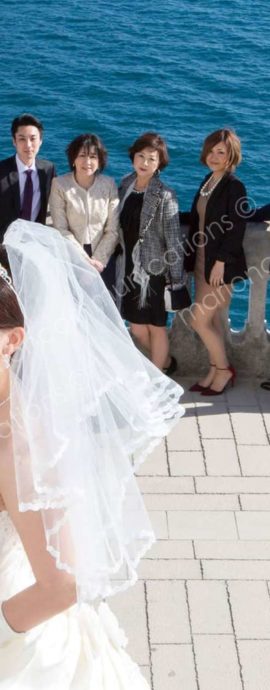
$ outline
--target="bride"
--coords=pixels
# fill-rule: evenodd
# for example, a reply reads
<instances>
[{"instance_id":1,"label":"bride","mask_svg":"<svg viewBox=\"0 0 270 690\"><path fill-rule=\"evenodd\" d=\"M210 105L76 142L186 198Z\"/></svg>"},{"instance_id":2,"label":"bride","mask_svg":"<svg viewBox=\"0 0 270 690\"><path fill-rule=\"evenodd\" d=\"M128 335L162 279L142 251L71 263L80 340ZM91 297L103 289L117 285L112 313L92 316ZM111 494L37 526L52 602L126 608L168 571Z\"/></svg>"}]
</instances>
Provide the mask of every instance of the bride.
<instances>
[{"instance_id":1,"label":"bride","mask_svg":"<svg viewBox=\"0 0 270 690\"><path fill-rule=\"evenodd\" d=\"M125 637L104 599L134 584L139 561L155 539L134 476L138 466L183 413L178 401L183 389L166 377L136 350L98 273L80 253L55 230L33 223L18 220L10 226L5 236L0 268L0 628L0 690L146 690L148 685L124 650Z\"/></svg>"}]
</instances>

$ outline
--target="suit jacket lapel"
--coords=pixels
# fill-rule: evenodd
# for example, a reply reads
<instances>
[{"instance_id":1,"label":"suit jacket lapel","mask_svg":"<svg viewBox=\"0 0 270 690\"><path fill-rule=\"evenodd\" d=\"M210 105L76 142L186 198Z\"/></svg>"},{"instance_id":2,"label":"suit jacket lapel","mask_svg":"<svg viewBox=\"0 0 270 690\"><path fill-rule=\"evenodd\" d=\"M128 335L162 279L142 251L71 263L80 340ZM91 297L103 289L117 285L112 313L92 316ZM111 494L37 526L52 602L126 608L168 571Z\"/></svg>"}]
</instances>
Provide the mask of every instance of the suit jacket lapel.
<instances>
[{"instance_id":1,"label":"suit jacket lapel","mask_svg":"<svg viewBox=\"0 0 270 690\"><path fill-rule=\"evenodd\" d=\"M13 200L15 212L16 212L16 216L19 216L21 206L20 197L19 176L16 163L16 160L15 155L12 161L12 168L9 174L9 181Z\"/></svg>"},{"instance_id":2,"label":"suit jacket lapel","mask_svg":"<svg viewBox=\"0 0 270 690\"><path fill-rule=\"evenodd\" d=\"M41 206L41 210L42 212L47 205L47 191L46 187L47 185L47 179L46 172L43 167L41 167L39 162L40 161L36 160L36 167L38 172L40 188Z\"/></svg>"}]
</instances>

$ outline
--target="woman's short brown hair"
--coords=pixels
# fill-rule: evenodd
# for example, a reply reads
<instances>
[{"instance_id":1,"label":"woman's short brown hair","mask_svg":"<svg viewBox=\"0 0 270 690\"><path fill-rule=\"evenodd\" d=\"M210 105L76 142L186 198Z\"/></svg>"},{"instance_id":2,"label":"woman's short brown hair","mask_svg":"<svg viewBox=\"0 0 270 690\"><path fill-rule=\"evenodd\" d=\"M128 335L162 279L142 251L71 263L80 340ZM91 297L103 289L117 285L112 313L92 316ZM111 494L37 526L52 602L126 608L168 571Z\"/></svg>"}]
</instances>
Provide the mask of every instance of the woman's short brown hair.
<instances>
[{"instance_id":1,"label":"woman's short brown hair","mask_svg":"<svg viewBox=\"0 0 270 690\"><path fill-rule=\"evenodd\" d=\"M242 159L241 150L241 143L239 138L233 130L227 129L221 129L212 133L205 139L201 153L200 160L202 163L206 165L206 159L213 147L221 142L224 142L227 148L228 154L228 170L232 170L240 163Z\"/></svg>"},{"instance_id":2,"label":"woman's short brown hair","mask_svg":"<svg viewBox=\"0 0 270 690\"><path fill-rule=\"evenodd\" d=\"M167 166L169 162L169 157L166 143L159 134L152 132L146 132L137 139L135 141L129 149L129 156L132 162L133 162L135 154L147 147L151 148L159 153L159 164L158 169L161 170Z\"/></svg>"},{"instance_id":3,"label":"woman's short brown hair","mask_svg":"<svg viewBox=\"0 0 270 690\"><path fill-rule=\"evenodd\" d=\"M92 147L95 149L95 153L97 154L99 163L99 170L102 171L107 163L107 152L101 140L98 136L94 134L86 133L78 136L67 145L66 152L70 168L72 170L74 166L74 162L78 155L80 150L83 149L89 154Z\"/></svg>"}]
</instances>

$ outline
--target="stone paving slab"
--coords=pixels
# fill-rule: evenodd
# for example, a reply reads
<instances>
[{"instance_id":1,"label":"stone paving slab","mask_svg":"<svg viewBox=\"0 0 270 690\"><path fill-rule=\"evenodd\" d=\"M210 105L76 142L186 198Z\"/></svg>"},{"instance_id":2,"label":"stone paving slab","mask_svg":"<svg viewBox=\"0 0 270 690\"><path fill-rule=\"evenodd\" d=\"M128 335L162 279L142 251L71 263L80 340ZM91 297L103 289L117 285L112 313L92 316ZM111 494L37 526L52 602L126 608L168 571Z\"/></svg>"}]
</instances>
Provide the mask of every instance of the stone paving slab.
<instances>
[{"instance_id":1,"label":"stone paving slab","mask_svg":"<svg viewBox=\"0 0 270 690\"><path fill-rule=\"evenodd\" d=\"M169 462L170 472L171 476L189 476L192 472L192 476L197 476L204 475L206 470L203 452L201 451L170 451L169 456Z\"/></svg>"},{"instance_id":2,"label":"stone paving slab","mask_svg":"<svg viewBox=\"0 0 270 690\"><path fill-rule=\"evenodd\" d=\"M248 640L239 642L239 656L242 669L244 690L269 690L270 668L270 642L266 640Z\"/></svg>"},{"instance_id":3,"label":"stone paving slab","mask_svg":"<svg viewBox=\"0 0 270 690\"><path fill-rule=\"evenodd\" d=\"M200 690L243 690L239 662L235 640L233 635L195 635L194 642L195 656L198 673L198 686Z\"/></svg>"},{"instance_id":4,"label":"stone paving slab","mask_svg":"<svg viewBox=\"0 0 270 690\"><path fill-rule=\"evenodd\" d=\"M151 640L151 644L163 644L165 638L167 644L187 643L191 644L191 635L185 585L184 583L172 580L163 582L148 582L147 587L148 613L150 622Z\"/></svg>"},{"instance_id":5,"label":"stone paving slab","mask_svg":"<svg viewBox=\"0 0 270 690\"><path fill-rule=\"evenodd\" d=\"M194 546L192 540L174 540L158 540L147 553L145 560L150 559L161 559L165 560L174 559L184 559L188 558L194 559ZM269 553L270 551L270 541L269 543Z\"/></svg>"},{"instance_id":6,"label":"stone paving slab","mask_svg":"<svg viewBox=\"0 0 270 690\"><path fill-rule=\"evenodd\" d=\"M203 413L199 410L198 423L200 432L203 439L233 439L234 435L230 417L229 416L225 404L220 404L218 414L215 415L214 424L213 423L213 419L209 414L209 408L206 408Z\"/></svg>"},{"instance_id":7,"label":"stone paving slab","mask_svg":"<svg viewBox=\"0 0 270 690\"><path fill-rule=\"evenodd\" d=\"M252 477L195 477L196 492L204 494L226 494L230 493L234 494L249 493L253 494L264 493L270 493L270 477L259 477L256 476Z\"/></svg>"},{"instance_id":8,"label":"stone paving slab","mask_svg":"<svg viewBox=\"0 0 270 690\"><path fill-rule=\"evenodd\" d=\"M128 650L140 666L152 690L270 690L270 394L260 389L256 382L240 381L235 388L214 400L204 399L199 394L185 393L182 400L186 408L186 415L141 467L138 479L158 540L143 560L138 570L138 583L127 592L112 598L110 602L130 640Z\"/></svg>"},{"instance_id":9,"label":"stone paving slab","mask_svg":"<svg viewBox=\"0 0 270 690\"><path fill-rule=\"evenodd\" d=\"M218 476L218 477L227 476L241 475L242 471L239 459L239 454L237 451L237 447L234 439L223 439L221 444L220 439L204 439L203 444L205 456L206 471L207 475Z\"/></svg>"},{"instance_id":10,"label":"stone paving slab","mask_svg":"<svg viewBox=\"0 0 270 690\"><path fill-rule=\"evenodd\" d=\"M214 579L218 580L223 579L248 580L265 580L270 579L270 561L264 560L257 561L231 560L211 560L206 561L202 560L201 562L203 573L203 577L206 579Z\"/></svg>"},{"instance_id":11,"label":"stone paving slab","mask_svg":"<svg viewBox=\"0 0 270 690\"><path fill-rule=\"evenodd\" d=\"M239 582L229 582L228 586L236 636L239 639L270 639L270 603L268 587L266 582L248 582L243 581Z\"/></svg>"},{"instance_id":12,"label":"stone paving slab","mask_svg":"<svg viewBox=\"0 0 270 690\"><path fill-rule=\"evenodd\" d=\"M234 430L235 436L237 443L247 445L268 445L268 439L263 419L259 413L257 408L250 408L244 411L239 406L239 409L235 407L231 414L232 425Z\"/></svg>"},{"instance_id":13,"label":"stone paving slab","mask_svg":"<svg viewBox=\"0 0 270 690\"><path fill-rule=\"evenodd\" d=\"M177 539L177 538L190 539L233 539L237 537L237 532L234 513L232 512L216 510L214 516L212 511L203 510L199 511L189 510L191 511L168 511L168 529L170 538Z\"/></svg>"},{"instance_id":14,"label":"stone paving slab","mask_svg":"<svg viewBox=\"0 0 270 690\"><path fill-rule=\"evenodd\" d=\"M270 560L270 538L269 541L243 541L239 540L231 541L211 541L203 540L194 542L194 549L196 558L201 559L219 560L223 559L228 560L265 560Z\"/></svg>"},{"instance_id":15,"label":"stone paving slab","mask_svg":"<svg viewBox=\"0 0 270 690\"><path fill-rule=\"evenodd\" d=\"M270 511L262 511L258 512L254 511L245 511L236 514L237 525L238 527L239 538L242 539L268 540L270 536Z\"/></svg>"},{"instance_id":16,"label":"stone paving slab","mask_svg":"<svg viewBox=\"0 0 270 690\"><path fill-rule=\"evenodd\" d=\"M259 446L251 446L243 445L245 446L238 445L239 459L243 475L248 476L256 476L260 475L265 476L270 476L270 466L269 447L268 445L263 447Z\"/></svg>"},{"instance_id":17,"label":"stone paving slab","mask_svg":"<svg viewBox=\"0 0 270 690\"><path fill-rule=\"evenodd\" d=\"M165 560L159 559L155 561L151 559L144 559L140 564L138 570L138 575L140 579L147 580L176 580L197 579L202 577L201 572L201 565L199 561L194 559L175 559ZM269 569L267 577L270 578L270 567Z\"/></svg>"},{"instance_id":18,"label":"stone paving slab","mask_svg":"<svg viewBox=\"0 0 270 690\"><path fill-rule=\"evenodd\" d=\"M256 511L261 510L266 511L270 511L270 494L264 494L258 495L242 495L239 498L242 510L247 510L251 511L254 510Z\"/></svg>"},{"instance_id":19,"label":"stone paving slab","mask_svg":"<svg viewBox=\"0 0 270 690\"><path fill-rule=\"evenodd\" d=\"M196 674L194 666L194 659L193 650L191 645L154 645L152 649L153 685L154 690L198 690L198 686L196 680Z\"/></svg>"},{"instance_id":20,"label":"stone paving slab","mask_svg":"<svg viewBox=\"0 0 270 690\"><path fill-rule=\"evenodd\" d=\"M149 511L161 510L168 511L189 511L193 510L204 511L220 511L218 510L227 511L239 511L239 504L238 495L226 494L219 495L207 494L182 495L178 493L176 494L148 494L144 496L145 504ZM267 497L270 499L270 493Z\"/></svg>"},{"instance_id":21,"label":"stone paving slab","mask_svg":"<svg viewBox=\"0 0 270 690\"><path fill-rule=\"evenodd\" d=\"M220 634L233 634L232 624L225 582L210 582L203 581L199 582L188 582L188 593L190 609L192 630L194 634L211 634L215 635Z\"/></svg>"}]
</instances>

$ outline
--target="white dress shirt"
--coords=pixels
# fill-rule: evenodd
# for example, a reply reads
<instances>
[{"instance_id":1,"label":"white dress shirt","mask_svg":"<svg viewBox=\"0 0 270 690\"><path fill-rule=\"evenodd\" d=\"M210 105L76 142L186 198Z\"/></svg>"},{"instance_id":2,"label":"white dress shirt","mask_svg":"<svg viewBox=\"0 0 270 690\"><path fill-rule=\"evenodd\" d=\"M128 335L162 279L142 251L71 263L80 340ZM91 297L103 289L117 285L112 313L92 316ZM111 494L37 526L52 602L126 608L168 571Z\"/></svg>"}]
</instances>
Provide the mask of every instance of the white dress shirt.
<instances>
[{"instance_id":1,"label":"white dress shirt","mask_svg":"<svg viewBox=\"0 0 270 690\"><path fill-rule=\"evenodd\" d=\"M39 179L38 173L35 162L29 167L24 164L16 153L16 163L18 171L19 178L20 198L20 207L22 208L24 192L24 189L27 177L24 173L29 170L32 170L33 197L31 215L31 221L35 221L37 219L41 206L41 199Z\"/></svg>"}]
</instances>

